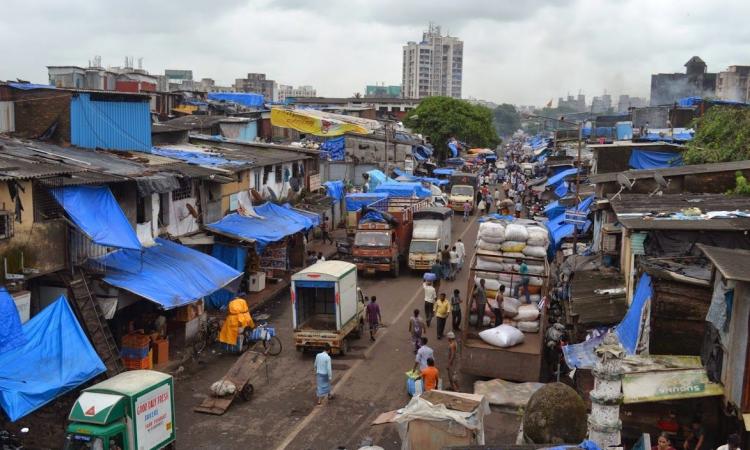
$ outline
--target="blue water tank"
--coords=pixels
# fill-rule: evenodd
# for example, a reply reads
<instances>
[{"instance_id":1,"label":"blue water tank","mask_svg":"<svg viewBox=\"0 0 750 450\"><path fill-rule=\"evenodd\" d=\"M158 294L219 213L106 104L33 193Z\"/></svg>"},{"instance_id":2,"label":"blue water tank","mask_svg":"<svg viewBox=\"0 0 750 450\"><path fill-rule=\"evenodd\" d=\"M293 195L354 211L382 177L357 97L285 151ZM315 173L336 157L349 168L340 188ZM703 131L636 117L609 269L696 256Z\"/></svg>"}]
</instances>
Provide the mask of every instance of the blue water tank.
<instances>
[{"instance_id":1,"label":"blue water tank","mask_svg":"<svg viewBox=\"0 0 750 450\"><path fill-rule=\"evenodd\" d=\"M633 123L630 121L620 121L622 122L617 122L615 126L616 130L616 136L617 140L632 140L633 136Z\"/></svg>"}]
</instances>

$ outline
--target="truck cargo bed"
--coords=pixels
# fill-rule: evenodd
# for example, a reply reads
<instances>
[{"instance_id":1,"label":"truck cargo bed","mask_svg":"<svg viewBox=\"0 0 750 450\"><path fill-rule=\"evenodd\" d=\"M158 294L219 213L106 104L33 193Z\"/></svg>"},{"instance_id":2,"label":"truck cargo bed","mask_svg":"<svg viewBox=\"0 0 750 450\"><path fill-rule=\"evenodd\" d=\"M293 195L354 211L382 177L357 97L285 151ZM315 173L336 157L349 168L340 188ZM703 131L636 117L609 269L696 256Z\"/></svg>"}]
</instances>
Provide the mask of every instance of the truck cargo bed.
<instances>
[{"instance_id":1,"label":"truck cargo bed","mask_svg":"<svg viewBox=\"0 0 750 450\"><path fill-rule=\"evenodd\" d=\"M300 325L299 329L300 331L323 330L327 330L336 331L336 319L335 315L327 314L316 314L308 319Z\"/></svg>"}]
</instances>

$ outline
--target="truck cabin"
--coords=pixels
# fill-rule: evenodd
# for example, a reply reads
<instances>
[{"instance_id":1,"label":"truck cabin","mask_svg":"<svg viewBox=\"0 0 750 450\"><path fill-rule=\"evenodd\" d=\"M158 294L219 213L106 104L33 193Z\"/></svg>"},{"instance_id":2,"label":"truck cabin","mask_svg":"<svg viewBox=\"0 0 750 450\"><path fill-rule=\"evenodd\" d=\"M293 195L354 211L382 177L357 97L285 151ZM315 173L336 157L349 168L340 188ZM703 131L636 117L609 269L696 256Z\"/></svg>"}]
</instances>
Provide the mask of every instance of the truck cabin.
<instances>
[{"instance_id":1,"label":"truck cabin","mask_svg":"<svg viewBox=\"0 0 750 450\"><path fill-rule=\"evenodd\" d=\"M389 248L395 242L395 234L389 229L382 229L372 228L374 229L362 230L358 230L355 236L354 245L356 247L369 248Z\"/></svg>"},{"instance_id":2,"label":"truck cabin","mask_svg":"<svg viewBox=\"0 0 750 450\"><path fill-rule=\"evenodd\" d=\"M127 445L125 426L123 422L121 422L105 426L95 426L76 424L70 427L64 443L63 450L127 450Z\"/></svg>"},{"instance_id":3,"label":"truck cabin","mask_svg":"<svg viewBox=\"0 0 750 450\"><path fill-rule=\"evenodd\" d=\"M453 185L450 192L451 196L472 197L474 196L474 187L467 185Z\"/></svg>"}]
</instances>

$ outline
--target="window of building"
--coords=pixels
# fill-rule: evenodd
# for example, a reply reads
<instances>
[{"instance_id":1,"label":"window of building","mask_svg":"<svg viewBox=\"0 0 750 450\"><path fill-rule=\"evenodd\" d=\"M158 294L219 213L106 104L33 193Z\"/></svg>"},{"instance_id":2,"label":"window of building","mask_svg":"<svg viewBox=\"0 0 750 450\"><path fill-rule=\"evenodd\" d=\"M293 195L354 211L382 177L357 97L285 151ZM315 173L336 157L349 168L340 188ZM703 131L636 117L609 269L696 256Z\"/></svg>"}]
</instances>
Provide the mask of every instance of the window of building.
<instances>
[{"instance_id":1,"label":"window of building","mask_svg":"<svg viewBox=\"0 0 750 450\"><path fill-rule=\"evenodd\" d=\"M34 222L42 222L56 219L64 216L64 210L45 187L35 185L32 192L34 212Z\"/></svg>"},{"instance_id":2,"label":"window of building","mask_svg":"<svg viewBox=\"0 0 750 450\"><path fill-rule=\"evenodd\" d=\"M163 227L170 225L170 216L169 212L170 208L170 197L169 193L164 193L159 196L160 200L159 211L159 225Z\"/></svg>"},{"instance_id":3,"label":"window of building","mask_svg":"<svg viewBox=\"0 0 750 450\"><path fill-rule=\"evenodd\" d=\"M190 179L186 178L178 178L180 186L178 189L172 191L172 200L174 201L186 199L192 197L192 183Z\"/></svg>"},{"instance_id":4,"label":"window of building","mask_svg":"<svg viewBox=\"0 0 750 450\"><path fill-rule=\"evenodd\" d=\"M261 186L261 182L262 172L260 169L257 169L253 171L254 180L254 184L253 186L256 190L260 190Z\"/></svg>"},{"instance_id":5,"label":"window of building","mask_svg":"<svg viewBox=\"0 0 750 450\"><path fill-rule=\"evenodd\" d=\"M0 211L0 239L8 239L12 237L14 232L13 213L9 211Z\"/></svg>"},{"instance_id":6,"label":"window of building","mask_svg":"<svg viewBox=\"0 0 750 450\"><path fill-rule=\"evenodd\" d=\"M282 166L280 165L275 165L274 168L275 182L280 184L283 180L282 175Z\"/></svg>"},{"instance_id":7,"label":"window of building","mask_svg":"<svg viewBox=\"0 0 750 450\"><path fill-rule=\"evenodd\" d=\"M272 166L264 166L263 171L263 185L269 184L268 183L269 176L273 169L272 170Z\"/></svg>"}]
</instances>

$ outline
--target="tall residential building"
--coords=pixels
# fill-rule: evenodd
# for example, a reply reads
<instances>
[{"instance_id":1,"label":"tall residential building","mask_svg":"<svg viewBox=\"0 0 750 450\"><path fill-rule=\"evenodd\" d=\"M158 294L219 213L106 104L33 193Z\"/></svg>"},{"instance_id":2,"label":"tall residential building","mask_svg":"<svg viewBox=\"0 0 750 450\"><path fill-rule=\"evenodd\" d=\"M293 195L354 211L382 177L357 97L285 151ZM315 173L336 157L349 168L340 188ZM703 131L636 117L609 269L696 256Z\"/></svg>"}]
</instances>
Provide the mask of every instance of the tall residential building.
<instances>
[{"instance_id":1,"label":"tall residential building","mask_svg":"<svg viewBox=\"0 0 750 450\"><path fill-rule=\"evenodd\" d=\"M261 94L264 96L267 101L278 101L278 85L274 80L266 79L266 74L260 73L248 73L246 78L236 79L234 86L237 92L249 92Z\"/></svg>"},{"instance_id":2,"label":"tall residential building","mask_svg":"<svg viewBox=\"0 0 750 450\"><path fill-rule=\"evenodd\" d=\"M558 108L565 108L570 110L574 112L583 112L587 110L586 103L585 95L580 93L575 97L569 94L565 100L562 96L558 100Z\"/></svg>"},{"instance_id":3,"label":"tall residential building","mask_svg":"<svg viewBox=\"0 0 750 450\"><path fill-rule=\"evenodd\" d=\"M723 100L743 102L750 102L750 66L742 66L734 65L729 67L726 71L719 72L716 81L716 95L719 99Z\"/></svg>"},{"instance_id":4,"label":"tall residential building","mask_svg":"<svg viewBox=\"0 0 750 450\"><path fill-rule=\"evenodd\" d=\"M384 85L367 85L365 91L365 97L368 98L374 97L381 98L400 98L402 94L402 90L400 85L387 85L389 86Z\"/></svg>"},{"instance_id":5,"label":"tall residential building","mask_svg":"<svg viewBox=\"0 0 750 450\"><path fill-rule=\"evenodd\" d=\"M308 85L303 85L296 87L289 85L278 85L278 101L283 102L287 98L299 98L316 97L317 95L316 89L312 86Z\"/></svg>"},{"instance_id":6,"label":"tall residential building","mask_svg":"<svg viewBox=\"0 0 750 450\"><path fill-rule=\"evenodd\" d=\"M611 112L612 106L612 99L610 94L604 93L601 97L597 96L593 97L591 107L591 113L607 113Z\"/></svg>"},{"instance_id":7,"label":"tall residential building","mask_svg":"<svg viewBox=\"0 0 750 450\"><path fill-rule=\"evenodd\" d=\"M621 94L618 99L617 112L622 113L626 113L631 108L642 108L647 106L650 104L646 98L638 97L631 96L627 94Z\"/></svg>"},{"instance_id":8,"label":"tall residential building","mask_svg":"<svg viewBox=\"0 0 750 450\"><path fill-rule=\"evenodd\" d=\"M672 104L676 102L681 98L693 96L710 97L715 97L717 73L707 73L707 65L700 57L695 56L685 63L686 73L653 74L651 78L651 84L650 105L654 106Z\"/></svg>"},{"instance_id":9,"label":"tall residential building","mask_svg":"<svg viewBox=\"0 0 750 450\"><path fill-rule=\"evenodd\" d=\"M418 99L433 96L447 96L455 98L461 98L463 59L463 42L455 37L441 34L441 28L431 23L428 31L424 32L421 42L409 42L403 48L402 85L402 94L404 98L413 98Z\"/></svg>"}]
</instances>

